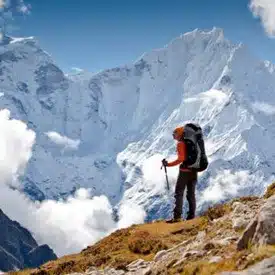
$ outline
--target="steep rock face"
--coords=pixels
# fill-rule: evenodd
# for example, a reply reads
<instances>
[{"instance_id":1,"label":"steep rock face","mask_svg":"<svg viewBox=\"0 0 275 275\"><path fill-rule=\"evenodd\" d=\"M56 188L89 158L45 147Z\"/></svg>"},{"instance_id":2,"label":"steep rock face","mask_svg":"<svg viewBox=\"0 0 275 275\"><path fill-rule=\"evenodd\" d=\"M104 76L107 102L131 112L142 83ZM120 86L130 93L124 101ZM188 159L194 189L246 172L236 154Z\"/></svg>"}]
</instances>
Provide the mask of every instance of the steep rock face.
<instances>
[{"instance_id":1,"label":"steep rock face","mask_svg":"<svg viewBox=\"0 0 275 275\"><path fill-rule=\"evenodd\" d=\"M102 150L98 147L104 147L102 133L106 126L106 122L95 114L100 94L96 95L96 91L91 91L93 81L88 80L75 82L64 74L47 53L41 50L33 38L12 39L10 43L0 47L0 90L3 94L0 100L0 107L10 109L13 117L24 121L37 133L37 143L34 148L34 155L28 167L24 181L25 190L32 198L40 200L47 198L55 198L68 195L80 186L92 188L95 195L105 193L111 200L119 196L123 176L115 161L115 155L111 149L109 153L109 146L106 150ZM64 150L49 139L46 133L53 131L63 136L67 136L72 139L81 139L81 145L77 151Z\"/></svg>"},{"instance_id":2,"label":"steep rock face","mask_svg":"<svg viewBox=\"0 0 275 275\"><path fill-rule=\"evenodd\" d=\"M169 156L175 153L175 148L171 135L172 129L178 125L190 120L200 123L203 128L206 142L206 149L211 163L208 171L201 174L198 186L198 211L211 202L224 200L239 194L245 195L262 193L266 186L273 178L275 151L273 144L275 132L274 118L275 100L272 96L275 83L273 65L255 59L243 45L234 45L225 39L221 30L215 28L208 32L198 30L182 35L163 48L145 54L132 65L106 70L94 75L80 73L76 76L65 75L48 54L41 50L33 38L23 39L14 39L0 48L0 91L5 94L0 97L0 107L10 109L14 117L24 120L37 134L37 142L24 179L25 191L36 199L55 198L73 193L79 186L91 188L93 195L106 194L113 204L136 203L143 205L149 214L148 219L167 215L170 208L170 196L165 191L164 177L159 169L160 155ZM52 130L71 139L81 140L77 149L61 148L45 135ZM178 171L170 169L168 174L172 183Z\"/></svg>"},{"instance_id":3,"label":"steep rock face","mask_svg":"<svg viewBox=\"0 0 275 275\"><path fill-rule=\"evenodd\" d=\"M29 267L37 267L46 262L57 258L52 249L47 245L38 246L37 242L34 239L31 235L29 231L22 227L18 222L10 220L0 209L0 228L1 232L0 237L0 270L7 271Z\"/></svg>"}]
</instances>

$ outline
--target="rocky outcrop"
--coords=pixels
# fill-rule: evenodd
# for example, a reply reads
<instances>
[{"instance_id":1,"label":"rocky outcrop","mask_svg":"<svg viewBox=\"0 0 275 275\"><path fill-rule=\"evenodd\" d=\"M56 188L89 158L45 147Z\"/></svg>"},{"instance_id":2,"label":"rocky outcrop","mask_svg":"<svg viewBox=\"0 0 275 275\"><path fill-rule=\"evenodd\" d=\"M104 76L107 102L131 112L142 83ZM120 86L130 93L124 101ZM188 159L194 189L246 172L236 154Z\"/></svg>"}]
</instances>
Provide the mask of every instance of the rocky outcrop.
<instances>
[{"instance_id":1,"label":"rocky outcrop","mask_svg":"<svg viewBox=\"0 0 275 275\"><path fill-rule=\"evenodd\" d=\"M148 275L171 274L207 274L209 268L209 274L230 275L255 275L274 274L274 257L275 247L264 245L273 243L274 226L275 218L275 195L266 200L265 197L250 197L238 198L227 204L213 206L200 217L191 220L169 225L162 221L158 221L121 230L95 245L88 248L81 254L79 262L75 262L75 257L64 262L49 263L30 274L34 275L48 275L57 273L75 275ZM143 254L141 249L128 251L130 245L133 241L141 247L146 244L144 235L149 245L149 241L160 238L164 243L158 249L154 249L152 253ZM252 243L246 250L240 252L236 248L243 239L247 244ZM117 240L127 245L116 247ZM82 273L72 273L75 271L82 270L86 271ZM255 265L253 265L265 258L265 260ZM264 246L259 249L259 243ZM175 245L168 245L171 241ZM86 266L82 267L86 260ZM228 269L228 272L221 272Z\"/></svg>"},{"instance_id":2,"label":"rocky outcrop","mask_svg":"<svg viewBox=\"0 0 275 275\"><path fill-rule=\"evenodd\" d=\"M252 266L248 269L243 271L237 272L223 272L218 275L268 275L275 274L275 256L270 258L269 258L262 261Z\"/></svg>"},{"instance_id":3,"label":"rocky outcrop","mask_svg":"<svg viewBox=\"0 0 275 275\"><path fill-rule=\"evenodd\" d=\"M56 256L51 248L47 245L43 245L33 248L28 254L28 262L29 262L28 266L33 267L38 267L46 262L50 261L51 260L56 259Z\"/></svg>"},{"instance_id":4,"label":"rocky outcrop","mask_svg":"<svg viewBox=\"0 0 275 275\"><path fill-rule=\"evenodd\" d=\"M43 245L39 246L29 231L21 226L18 222L10 220L0 209L0 271L8 271L30 267L37 267L44 263L48 261L57 259L57 257L51 248L47 245Z\"/></svg>"},{"instance_id":5,"label":"rocky outcrop","mask_svg":"<svg viewBox=\"0 0 275 275\"><path fill-rule=\"evenodd\" d=\"M239 229L246 228L246 227L254 216L254 212L248 207L250 206L243 204L245 203L238 202L234 202L232 206L233 210L232 215L232 226L233 228L238 230Z\"/></svg>"},{"instance_id":6,"label":"rocky outcrop","mask_svg":"<svg viewBox=\"0 0 275 275\"><path fill-rule=\"evenodd\" d=\"M269 245L275 244L275 196L273 196L268 199L254 219L250 222L245 231L240 238L237 244L238 250L241 250L247 248L249 244L260 245L266 245L271 244Z\"/></svg>"}]
</instances>

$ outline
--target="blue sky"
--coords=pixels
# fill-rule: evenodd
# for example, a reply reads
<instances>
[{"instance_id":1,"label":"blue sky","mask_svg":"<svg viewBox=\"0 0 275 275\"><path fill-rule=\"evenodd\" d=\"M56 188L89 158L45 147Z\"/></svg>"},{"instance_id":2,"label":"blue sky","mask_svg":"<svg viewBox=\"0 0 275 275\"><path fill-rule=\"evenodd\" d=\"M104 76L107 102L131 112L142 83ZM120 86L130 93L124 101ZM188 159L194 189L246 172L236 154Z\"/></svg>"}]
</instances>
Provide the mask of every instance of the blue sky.
<instances>
[{"instance_id":1,"label":"blue sky","mask_svg":"<svg viewBox=\"0 0 275 275\"><path fill-rule=\"evenodd\" d=\"M73 67L78 67L93 72L133 62L144 53L154 48L160 48L179 35L196 28L210 29L214 26L223 28L226 37L234 42L244 42L256 56L262 59L267 59L275 63L275 40L268 37L265 32L259 19L255 19L248 7L249 0L123 0L25 0L25 3L32 6L30 15L18 18L15 22L19 28L13 32L13 36L36 36L44 50L50 53L56 62L66 71Z\"/></svg>"}]
</instances>

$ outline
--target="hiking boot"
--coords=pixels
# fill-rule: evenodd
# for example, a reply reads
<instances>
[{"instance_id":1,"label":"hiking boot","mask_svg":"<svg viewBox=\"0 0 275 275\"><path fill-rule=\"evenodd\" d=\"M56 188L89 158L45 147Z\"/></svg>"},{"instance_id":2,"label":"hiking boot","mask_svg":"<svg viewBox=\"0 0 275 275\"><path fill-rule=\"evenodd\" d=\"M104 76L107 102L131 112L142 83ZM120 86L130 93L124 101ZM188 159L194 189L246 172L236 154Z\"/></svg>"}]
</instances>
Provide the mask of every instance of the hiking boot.
<instances>
[{"instance_id":1,"label":"hiking boot","mask_svg":"<svg viewBox=\"0 0 275 275\"><path fill-rule=\"evenodd\" d=\"M195 218L195 216L187 216L186 220L191 220Z\"/></svg>"},{"instance_id":2,"label":"hiking boot","mask_svg":"<svg viewBox=\"0 0 275 275\"><path fill-rule=\"evenodd\" d=\"M180 218L173 218L169 220L166 220L166 223L175 223L180 222L183 220Z\"/></svg>"},{"instance_id":3,"label":"hiking boot","mask_svg":"<svg viewBox=\"0 0 275 275\"><path fill-rule=\"evenodd\" d=\"M190 210L189 212L188 210L186 220L190 220L195 218L195 214L191 212L190 214Z\"/></svg>"}]
</instances>

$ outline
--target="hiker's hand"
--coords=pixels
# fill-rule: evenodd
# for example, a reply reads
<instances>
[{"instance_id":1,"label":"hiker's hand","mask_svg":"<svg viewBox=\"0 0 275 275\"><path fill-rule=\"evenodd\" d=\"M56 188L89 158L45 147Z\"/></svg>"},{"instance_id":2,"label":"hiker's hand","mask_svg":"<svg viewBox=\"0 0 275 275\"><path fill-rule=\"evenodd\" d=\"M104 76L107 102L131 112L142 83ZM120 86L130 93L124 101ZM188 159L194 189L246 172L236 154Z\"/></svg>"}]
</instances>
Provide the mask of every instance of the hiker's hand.
<instances>
[{"instance_id":1,"label":"hiker's hand","mask_svg":"<svg viewBox=\"0 0 275 275\"><path fill-rule=\"evenodd\" d=\"M165 168L168 164L168 163L165 158L164 160L163 158L162 163Z\"/></svg>"}]
</instances>

